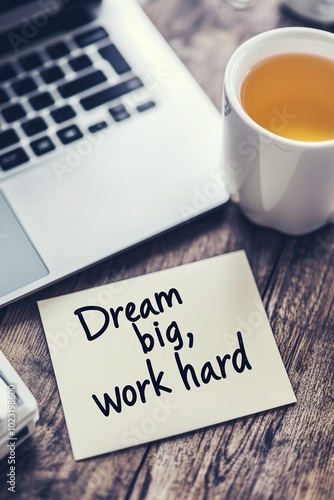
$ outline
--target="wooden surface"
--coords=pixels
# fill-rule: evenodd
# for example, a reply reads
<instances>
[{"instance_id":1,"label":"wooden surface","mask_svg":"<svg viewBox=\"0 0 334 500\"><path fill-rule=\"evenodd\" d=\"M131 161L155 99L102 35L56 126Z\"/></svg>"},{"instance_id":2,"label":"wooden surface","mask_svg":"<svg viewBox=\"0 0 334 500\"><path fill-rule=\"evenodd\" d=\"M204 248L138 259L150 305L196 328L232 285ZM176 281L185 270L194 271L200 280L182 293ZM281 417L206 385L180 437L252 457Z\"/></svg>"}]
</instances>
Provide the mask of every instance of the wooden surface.
<instances>
[{"instance_id":1,"label":"wooden surface","mask_svg":"<svg viewBox=\"0 0 334 500\"><path fill-rule=\"evenodd\" d=\"M329 227L305 237L292 238L252 225L241 215L234 203L138 247L0 310L0 347L35 395L40 409L40 419L33 437L17 449L16 480L16 499L150 499L154 500L171 499L302 499L313 500L334 498L333 430L334 389L333 385L334 277L334 227ZM37 300L62 294L154 271L240 249L245 249L257 282L282 357L299 403L194 432L76 463L73 460L58 391L36 304ZM246 9L236 9L225 0L147 0L140 3L216 105L220 109L223 73L228 58L237 46L251 35L277 26L298 24L280 11L276 0L250 1ZM0 465L0 498L11 498L6 486L8 463L4 459Z\"/></svg>"}]
</instances>

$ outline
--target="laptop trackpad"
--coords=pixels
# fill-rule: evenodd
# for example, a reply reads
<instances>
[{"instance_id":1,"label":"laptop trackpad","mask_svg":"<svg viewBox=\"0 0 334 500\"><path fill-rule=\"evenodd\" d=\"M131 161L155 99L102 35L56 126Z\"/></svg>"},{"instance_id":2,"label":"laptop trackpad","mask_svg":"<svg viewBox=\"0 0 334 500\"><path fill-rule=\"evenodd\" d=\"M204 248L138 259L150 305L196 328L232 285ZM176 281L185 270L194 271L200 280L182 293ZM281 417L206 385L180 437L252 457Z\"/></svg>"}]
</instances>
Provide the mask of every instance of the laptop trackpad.
<instances>
[{"instance_id":1,"label":"laptop trackpad","mask_svg":"<svg viewBox=\"0 0 334 500\"><path fill-rule=\"evenodd\" d=\"M48 274L48 271L32 244L0 191L0 296L3 296Z\"/></svg>"}]
</instances>

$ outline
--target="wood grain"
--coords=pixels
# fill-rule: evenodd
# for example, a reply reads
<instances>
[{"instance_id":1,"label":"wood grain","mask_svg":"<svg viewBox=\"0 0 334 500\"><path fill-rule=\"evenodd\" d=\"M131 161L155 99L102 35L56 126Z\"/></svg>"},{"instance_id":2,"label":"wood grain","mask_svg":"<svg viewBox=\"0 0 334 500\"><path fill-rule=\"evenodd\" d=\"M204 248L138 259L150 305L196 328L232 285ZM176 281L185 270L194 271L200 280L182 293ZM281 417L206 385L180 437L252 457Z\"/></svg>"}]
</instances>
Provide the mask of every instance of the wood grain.
<instances>
[{"instance_id":1,"label":"wood grain","mask_svg":"<svg viewBox=\"0 0 334 500\"><path fill-rule=\"evenodd\" d=\"M126 252L0 310L0 347L36 396L40 410L40 420L33 437L17 449L17 497L23 500L42 499L132 499L168 500L181 499L331 500L334 496L333 428L334 393L333 377L334 285L334 229L330 227L301 238L286 237L273 231L259 228L248 222L232 202L227 206ZM194 432L77 463L73 460L63 413L50 359L36 304L37 300L155 271L239 249L245 249L257 282L281 354L297 396L298 404L273 410ZM249 36L273 27L300 23L280 11L276 0L251 1L247 8L239 10L232 7L233 2L221 0L149 0L141 2L145 10L216 105L220 110L223 73L228 59L236 47ZM3 460L0 464L0 498L11 498L6 493L7 462Z\"/></svg>"}]
</instances>

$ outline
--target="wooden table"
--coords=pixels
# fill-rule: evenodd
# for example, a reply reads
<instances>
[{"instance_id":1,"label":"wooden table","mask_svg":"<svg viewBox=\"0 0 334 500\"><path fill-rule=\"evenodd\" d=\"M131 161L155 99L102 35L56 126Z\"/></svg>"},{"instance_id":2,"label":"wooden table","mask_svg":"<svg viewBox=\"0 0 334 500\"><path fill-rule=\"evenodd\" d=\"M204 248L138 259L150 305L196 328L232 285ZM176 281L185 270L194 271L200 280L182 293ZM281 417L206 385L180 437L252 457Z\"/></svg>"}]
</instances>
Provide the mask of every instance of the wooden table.
<instances>
[{"instance_id":1,"label":"wooden table","mask_svg":"<svg viewBox=\"0 0 334 500\"><path fill-rule=\"evenodd\" d=\"M0 310L0 347L35 395L40 409L40 419L34 435L17 449L16 482L16 498L29 500L40 499L172 499L304 499L334 499L333 423L334 397L333 373L334 289L334 227L328 227L308 236L295 238L257 227L248 222L232 202L227 206L188 224ZM233 251L245 249L257 282L282 357L297 397L298 403L190 433L76 463L73 459L53 370L36 304L38 300L134 276ZM223 74L228 58L239 44L252 35L271 28L286 25L297 25L298 21L281 12L277 0L249 1L244 9L234 8L242 1L224 0L142 0L143 7L216 105L220 110ZM0 498L11 498L6 486L8 463L4 459L1 463Z\"/></svg>"}]
</instances>

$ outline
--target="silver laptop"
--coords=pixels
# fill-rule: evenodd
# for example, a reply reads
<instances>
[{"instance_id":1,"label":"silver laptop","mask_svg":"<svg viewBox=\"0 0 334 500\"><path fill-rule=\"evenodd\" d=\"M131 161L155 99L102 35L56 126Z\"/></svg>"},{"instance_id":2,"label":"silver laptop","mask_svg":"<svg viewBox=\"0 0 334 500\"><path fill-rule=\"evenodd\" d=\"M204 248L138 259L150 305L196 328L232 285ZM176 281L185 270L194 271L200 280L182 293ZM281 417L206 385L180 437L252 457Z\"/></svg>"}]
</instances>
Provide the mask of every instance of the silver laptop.
<instances>
[{"instance_id":1,"label":"silver laptop","mask_svg":"<svg viewBox=\"0 0 334 500\"><path fill-rule=\"evenodd\" d=\"M219 164L220 132L220 115L134 0L40 0L36 1L1 0L0 13L0 305L6 304L14 300L225 203L228 198Z\"/></svg>"}]
</instances>

